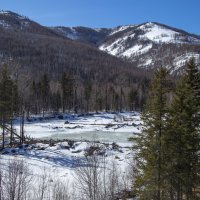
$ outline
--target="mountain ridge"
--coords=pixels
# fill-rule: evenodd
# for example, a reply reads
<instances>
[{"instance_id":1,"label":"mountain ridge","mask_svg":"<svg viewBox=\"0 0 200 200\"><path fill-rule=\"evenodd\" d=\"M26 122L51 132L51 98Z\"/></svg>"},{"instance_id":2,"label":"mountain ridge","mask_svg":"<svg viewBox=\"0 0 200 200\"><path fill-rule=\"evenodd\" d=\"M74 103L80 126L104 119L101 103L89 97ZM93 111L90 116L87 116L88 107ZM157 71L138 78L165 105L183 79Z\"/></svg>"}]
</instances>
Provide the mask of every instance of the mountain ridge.
<instances>
[{"instance_id":1,"label":"mountain ridge","mask_svg":"<svg viewBox=\"0 0 200 200\"><path fill-rule=\"evenodd\" d=\"M18 14L11 11L0 11L0 28L4 31L10 31L30 34L39 35L36 37L46 37L59 38L74 42L75 47L79 43L96 49L128 62L137 67L147 69L154 69L162 65L167 67L171 72L173 74L179 74L184 68L187 60L192 57L196 58L197 63L200 63L200 36L192 34L180 29L156 22L147 22L140 24L119 26L112 28L92 28L79 26L77 27L63 27L65 26L49 27L43 26L31 20L27 17Z\"/></svg>"},{"instance_id":2,"label":"mountain ridge","mask_svg":"<svg viewBox=\"0 0 200 200\"><path fill-rule=\"evenodd\" d=\"M102 51L104 51L112 55L134 63L137 66L143 68L149 68L151 69L159 67L159 65L163 65L167 67L172 73L180 73L184 68L187 60L195 56L197 63L200 63L200 55L199 51L200 47L200 37L197 35L189 33L183 30L179 29L163 24L155 22L146 22L138 25L129 25L114 27L116 28L107 29L107 34L105 34L103 38L101 37L93 43L93 40L84 39L84 34L81 34L77 28L78 27L73 27L74 32L77 37L71 39L87 43L97 47ZM98 32L94 29L90 29L98 36L98 34L103 29L98 29ZM53 29L59 34L57 27ZM82 27L82 33L84 29L89 29L86 27ZM169 57L166 60L166 54Z\"/></svg>"}]
</instances>

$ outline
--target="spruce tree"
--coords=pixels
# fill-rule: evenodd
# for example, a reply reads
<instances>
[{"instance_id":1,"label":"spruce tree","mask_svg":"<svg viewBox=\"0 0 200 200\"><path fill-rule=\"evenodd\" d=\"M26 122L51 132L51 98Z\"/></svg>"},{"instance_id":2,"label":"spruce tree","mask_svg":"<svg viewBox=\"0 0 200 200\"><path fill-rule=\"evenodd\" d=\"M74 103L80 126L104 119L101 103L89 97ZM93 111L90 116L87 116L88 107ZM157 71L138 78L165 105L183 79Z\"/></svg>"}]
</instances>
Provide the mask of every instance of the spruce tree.
<instances>
[{"instance_id":1,"label":"spruce tree","mask_svg":"<svg viewBox=\"0 0 200 200\"><path fill-rule=\"evenodd\" d=\"M90 111L89 110L89 102L92 92L92 84L91 83L87 81L86 83L85 81L84 88L84 95L86 102L86 112Z\"/></svg>"},{"instance_id":2,"label":"spruce tree","mask_svg":"<svg viewBox=\"0 0 200 200\"><path fill-rule=\"evenodd\" d=\"M165 68L161 68L155 72L155 78L152 83L149 98L142 117L144 123L143 125L144 127L141 133L138 134L134 137L130 139L133 141L133 147L135 152L136 170L136 175L134 183L134 189L139 199L150 200L159 200L164 199L166 195L164 191L165 183L165 173L164 169L166 164L163 153L164 152L163 145L164 142L163 139L166 133L166 122L165 118L168 113L167 100L168 87L167 72Z\"/></svg>"},{"instance_id":3,"label":"spruce tree","mask_svg":"<svg viewBox=\"0 0 200 200\"><path fill-rule=\"evenodd\" d=\"M41 94L42 104L43 118L44 116L44 112L47 110L49 102L49 94L50 92L49 79L47 75L48 74L44 74L41 80Z\"/></svg>"},{"instance_id":4,"label":"spruce tree","mask_svg":"<svg viewBox=\"0 0 200 200\"><path fill-rule=\"evenodd\" d=\"M11 124L11 128L12 127L12 123L11 123L13 116L17 109L17 87L11 79L8 73L8 71L6 67L2 70L2 71L0 83L0 116L2 132L2 148L4 148L5 140L5 132L9 125ZM11 129L11 135L10 139L12 140L12 128Z\"/></svg>"},{"instance_id":5,"label":"spruce tree","mask_svg":"<svg viewBox=\"0 0 200 200\"><path fill-rule=\"evenodd\" d=\"M66 109L66 107L67 107L69 111L71 107L73 102L73 93L74 85L73 80L70 76L65 73L63 73L61 81L62 98L62 102L63 112L64 113Z\"/></svg>"},{"instance_id":6,"label":"spruce tree","mask_svg":"<svg viewBox=\"0 0 200 200\"><path fill-rule=\"evenodd\" d=\"M200 87L199 74L193 58L188 63L185 75L181 79L176 89L174 97L171 108L171 112L167 119L168 123L168 133L165 138L167 151L166 153L166 157L168 161L167 170L167 175L169 182L168 181L170 195L172 200L174 199L185 200L183 199L192 200L199 199L200 196L198 196L196 191L198 191L200 186L200 174L199 176L200 162L199 158L200 156L200 152L199 113L199 85Z\"/></svg>"},{"instance_id":7,"label":"spruce tree","mask_svg":"<svg viewBox=\"0 0 200 200\"><path fill-rule=\"evenodd\" d=\"M128 96L129 108L132 112L134 110L135 106L136 95L138 94L136 92L132 87L131 90L130 89Z\"/></svg>"}]
</instances>

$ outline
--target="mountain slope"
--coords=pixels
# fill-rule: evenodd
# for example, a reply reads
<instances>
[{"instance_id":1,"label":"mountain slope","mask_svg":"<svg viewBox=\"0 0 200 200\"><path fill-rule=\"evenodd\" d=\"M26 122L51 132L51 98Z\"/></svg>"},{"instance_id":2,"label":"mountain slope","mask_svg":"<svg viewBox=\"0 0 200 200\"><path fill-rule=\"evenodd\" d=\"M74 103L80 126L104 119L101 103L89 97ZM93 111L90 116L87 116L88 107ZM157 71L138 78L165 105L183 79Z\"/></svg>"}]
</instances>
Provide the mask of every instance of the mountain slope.
<instances>
[{"instance_id":1,"label":"mountain slope","mask_svg":"<svg viewBox=\"0 0 200 200\"><path fill-rule=\"evenodd\" d=\"M73 28L74 32L73 31L69 34L71 39L89 43L89 44L96 45L100 50L112 55L129 61L133 63L138 67L151 69L163 65L170 69L172 73L179 73L184 67L187 60L192 57L195 57L198 63L200 62L200 55L199 51L200 47L200 37L196 35L188 33L182 30L171 27L158 23L149 22L144 24L134 25L121 26L111 29L98 29L99 33L104 30L104 34L97 36L95 42L91 38L80 33L79 29L75 27ZM87 29L91 35L98 35L96 29L81 28L83 29ZM68 33L64 36L69 38ZM66 31L62 28L63 32Z\"/></svg>"},{"instance_id":2,"label":"mountain slope","mask_svg":"<svg viewBox=\"0 0 200 200\"><path fill-rule=\"evenodd\" d=\"M59 36L59 34L55 33L56 32L52 30L33 21L26 17L10 11L0 11L0 29L6 30L9 31L17 31L29 33L45 35L52 36Z\"/></svg>"},{"instance_id":3,"label":"mountain slope","mask_svg":"<svg viewBox=\"0 0 200 200\"><path fill-rule=\"evenodd\" d=\"M98 29L83 27L45 27L25 17L9 11L0 11L0 35L2 35L0 39L0 52L2 62L9 59L19 62L23 62L30 66L37 65L36 61L46 67L49 65L58 66L59 70L68 66L68 69L78 65L81 68L104 68L107 70L115 65L122 67L126 65L128 69L137 70L133 66L146 69L154 69L162 65L166 67L174 74L180 73L183 70L187 60L192 57L195 57L197 62L200 63L200 36L194 35L181 30L157 23L150 22L137 25L131 25L121 26L114 28L102 28ZM27 63L27 57L29 61ZM40 67L42 70L44 67ZM102 53L102 51L107 53Z\"/></svg>"},{"instance_id":4,"label":"mountain slope","mask_svg":"<svg viewBox=\"0 0 200 200\"><path fill-rule=\"evenodd\" d=\"M200 62L200 37L168 26L157 23L147 23L140 25L136 26L132 26L120 27L117 32L116 30L108 36L104 42L99 46L100 50L105 51L110 54L126 59L134 63L138 66L145 68L153 68L158 67L161 65L165 66L172 71L170 73L179 73L184 67L187 60L192 57L195 57L198 63Z\"/></svg>"},{"instance_id":5,"label":"mountain slope","mask_svg":"<svg viewBox=\"0 0 200 200\"><path fill-rule=\"evenodd\" d=\"M100 44L100 42L106 38L108 34L110 34L112 30L113 29L108 29L104 28L100 29L95 29L84 27L65 27L59 26L61 27L51 27L51 29L55 31L57 33L67 38L85 43L95 46L101 45Z\"/></svg>"},{"instance_id":6,"label":"mountain slope","mask_svg":"<svg viewBox=\"0 0 200 200\"><path fill-rule=\"evenodd\" d=\"M47 73L52 81L57 81L60 79L63 72L68 72L76 76L79 82L96 80L104 82L104 80L112 82L118 85L123 81L124 82L132 77L136 77L135 81L141 79L144 75L143 71L138 69L134 65L117 58L99 50L95 47L65 38L51 29L44 27L39 24L32 21L27 18L11 12L0 12L0 62L1 66L6 63L11 67L13 73L18 72L19 78L22 82L31 79L39 79L43 73ZM17 67L16 72L14 69Z\"/></svg>"}]
</instances>

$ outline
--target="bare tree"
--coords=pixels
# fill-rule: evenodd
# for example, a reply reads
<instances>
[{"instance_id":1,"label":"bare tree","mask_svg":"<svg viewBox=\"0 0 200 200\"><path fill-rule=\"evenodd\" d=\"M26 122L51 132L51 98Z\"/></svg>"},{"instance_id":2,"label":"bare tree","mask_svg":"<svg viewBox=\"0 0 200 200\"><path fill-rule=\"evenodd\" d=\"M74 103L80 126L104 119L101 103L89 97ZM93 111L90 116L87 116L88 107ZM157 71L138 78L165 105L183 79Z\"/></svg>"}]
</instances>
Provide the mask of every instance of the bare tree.
<instances>
[{"instance_id":1,"label":"bare tree","mask_svg":"<svg viewBox=\"0 0 200 200\"><path fill-rule=\"evenodd\" d=\"M41 176L40 174L38 178L37 176L35 180L34 180L36 184L34 188L33 186L34 193L33 191L33 199L43 200L49 196L51 196L47 193L49 192L48 189L50 182L51 178L49 173L48 173L46 168L45 167L41 170L43 170Z\"/></svg>"},{"instance_id":2,"label":"bare tree","mask_svg":"<svg viewBox=\"0 0 200 200\"><path fill-rule=\"evenodd\" d=\"M24 200L28 199L31 183L32 178L32 174L31 174L27 164L25 164L23 160L10 160L8 164L8 168L3 174L3 179L1 182L3 189L4 193L2 193L1 199L16 200Z\"/></svg>"},{"instance_id":3,"label":"bare tree","mask_svg":"<svg viewBox=\"0 0 200 200\"><path fill-rule=\"evenodd\" d=\"M69 192L68 183L63 183L60 179L56 179L58 180L55 180L52 186L52 200L70 200L70 196Z\"/></svg>"},{"instance_id":4,"label":"bare tree","mask_svg":"<svg viewBox=\"0 0 200 200\"><path fill-rule=\"evenodd\" d=\"M89 200L111 200L116 198L120 193L121 192L126 190L130 188L131 182L126 178L128 177L126 173L122 173L117 164L115 160L111 161L107 159L105 155L98 155L98 149L96 145L95 147L96 151L94 151L92 155L87 155L86 159L85 157L85 162L79 162L74 175L76 181L76 185L81 198L78 199Z\"/></svg>"}]
</instances>

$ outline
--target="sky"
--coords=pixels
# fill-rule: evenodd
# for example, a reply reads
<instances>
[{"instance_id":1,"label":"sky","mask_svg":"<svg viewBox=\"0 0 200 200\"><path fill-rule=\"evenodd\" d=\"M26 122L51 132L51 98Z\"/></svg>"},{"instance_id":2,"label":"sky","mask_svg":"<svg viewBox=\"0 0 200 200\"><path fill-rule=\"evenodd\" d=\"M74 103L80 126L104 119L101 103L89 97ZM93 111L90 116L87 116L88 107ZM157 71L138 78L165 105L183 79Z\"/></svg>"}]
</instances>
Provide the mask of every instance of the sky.
<instances>
[{"instance_id":1,"label":"sky","mask_svg":"<svg viewBox=\"0 0 200 200\"><path fill-rule=\"evenodd\" d=\"M96 28L108 27L115 27L120 25L137 24L147 22L157 22L178 28L200 35L200 0L0 0L0 10L9 10L28 17L33 20L45 26L84 26Z\"/></svg>"}]
</instances>

